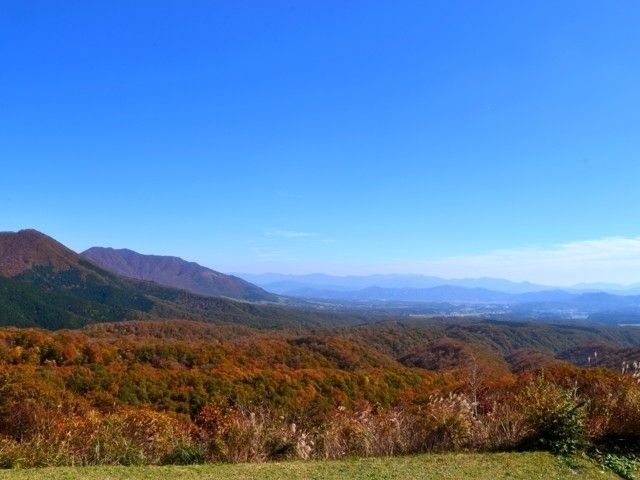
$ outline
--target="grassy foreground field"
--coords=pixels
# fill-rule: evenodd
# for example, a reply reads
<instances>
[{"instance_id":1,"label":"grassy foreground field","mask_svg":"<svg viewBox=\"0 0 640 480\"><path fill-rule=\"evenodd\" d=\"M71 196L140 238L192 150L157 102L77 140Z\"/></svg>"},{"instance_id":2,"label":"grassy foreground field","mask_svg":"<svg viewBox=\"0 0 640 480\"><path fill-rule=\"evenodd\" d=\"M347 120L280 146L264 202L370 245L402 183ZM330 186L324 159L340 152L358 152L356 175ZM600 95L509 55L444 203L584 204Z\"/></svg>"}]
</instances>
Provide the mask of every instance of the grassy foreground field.
<instances>
[{"instance_id":1,"label":"grassy foreground field","mask_svg":"<svg viewBox=\"0 0 640 480\"><path fill-rule=\"evenodd\" d=\"M560 459L545 453L498 453L494 454L433 454L396 458L375 458L340 461L325 461L266 463L257 464L150 467L72 467L23 470L9 470L0 472L0 479L15 480L37 479L66 480L86 479L91 480L110 480L115 479L148 480L162 478L181 480L252 480L257 479L272 480L281 479L348 480L463 479L489 480L510 479L598 479L603 480L620 478L611 472L604 472L596 465L587 461L578 460L570 467Z\"/></svg>"}]
</instances>

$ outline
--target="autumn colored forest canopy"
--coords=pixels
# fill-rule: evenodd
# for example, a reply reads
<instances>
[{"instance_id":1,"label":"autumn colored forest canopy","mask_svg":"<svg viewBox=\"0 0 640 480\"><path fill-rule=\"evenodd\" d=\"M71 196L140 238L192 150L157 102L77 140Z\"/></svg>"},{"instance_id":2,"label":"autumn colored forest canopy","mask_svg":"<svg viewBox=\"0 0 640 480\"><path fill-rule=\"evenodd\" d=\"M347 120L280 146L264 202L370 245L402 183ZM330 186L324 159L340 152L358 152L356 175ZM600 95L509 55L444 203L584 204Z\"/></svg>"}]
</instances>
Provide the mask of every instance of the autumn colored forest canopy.
<instances>
[{"instance_id":1,"label":"autumn colored forest canopy","mask_svg":"<svg viewBox=\"0 0 640 480\"><path fill-rule=\"evenodd\" d=\"M186 321L139 321L101 324L78 330L51 331L9 328L0 329L0 407L1 461L6 465L197 463L209 460L246 461L291 458L337 458L353 455L393 455L428 451L542 449L568 454L584 448L634 447L640 431L640 385L632 363L624 370L607 362L638 355L639 330L615 328L441 319L418 321L390 321L354 326L263 330L237 325L215 325ZM580 366L562 358L589 357L600 351L600 365Z\"/></svg>"}]
</instances>

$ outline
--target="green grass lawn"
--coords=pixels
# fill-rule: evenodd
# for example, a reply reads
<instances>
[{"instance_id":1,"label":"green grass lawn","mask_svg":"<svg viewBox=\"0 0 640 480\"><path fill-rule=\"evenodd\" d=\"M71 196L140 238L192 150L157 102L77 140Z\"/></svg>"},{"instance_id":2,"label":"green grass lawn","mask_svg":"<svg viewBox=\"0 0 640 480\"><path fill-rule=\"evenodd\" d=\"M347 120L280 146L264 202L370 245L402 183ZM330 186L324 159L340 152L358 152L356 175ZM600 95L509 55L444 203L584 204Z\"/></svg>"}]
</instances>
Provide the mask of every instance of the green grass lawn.
<instances>
[{"instance_id":1,"label":"green grass lawn","mask_svg":"<svg viewBox=\"0 0 640 480\"><path fill-rule=\"evenodd\" d=\"M277 479L291 480L298 479L358 480L457 479L493 480L508 479L599 479L603 480L620 478L611 472L604 472L593 463L583 460L577 460L571 469L566 463L549 454L543 453L500 453L496 454L433 454L396 458L374 458L337 461L322 461L269 463L257 464L148 467L70 467L0 471L0 479L15 480L37 479L66 480L86 479L93 480L130 479L222 480Z\"/></svg>"}]
</instances>

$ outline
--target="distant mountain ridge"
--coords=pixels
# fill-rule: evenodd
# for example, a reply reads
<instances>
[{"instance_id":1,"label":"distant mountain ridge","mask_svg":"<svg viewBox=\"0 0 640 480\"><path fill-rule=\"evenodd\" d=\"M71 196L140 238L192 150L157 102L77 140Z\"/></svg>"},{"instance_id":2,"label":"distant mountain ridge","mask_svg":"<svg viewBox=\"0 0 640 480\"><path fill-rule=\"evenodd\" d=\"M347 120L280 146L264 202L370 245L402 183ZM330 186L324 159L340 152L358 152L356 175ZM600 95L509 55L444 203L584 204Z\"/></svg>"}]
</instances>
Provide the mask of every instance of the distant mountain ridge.
<instances>
[{"instance_id":1,"label":"distant mountain ridge","mask_svg":"<svg viewBox=\"0 0 640 480\"><path fill-rule=\"evenodd\" d=\"M563 291L573 293L586 293L603 292L618 295L640 295L640 284L626 285L595 283L583 283L567 287L537 284L529 282L516 282L504 279L487 277L475 278L446 278L416 274L384 274L339 276L319 273L297 275L293 274L266 273L258 274L236 273L235 275L275 293L289 295L296 291L309 290L353 291L374 287L394 289L425 289L446 286L469 288L479 288L503 293L516 294L535 293L545 291Z\"/></svg>"},{"instance_id":2,"label":"distant mountain ridge","mask_svg":"<svg viewBox=\"0 0 640 480\"><path fill-rule=\"evenodd\" d=\"M288 294L295 297L312 298L331 300L374 301L448 303L457 304L461 303L478 304L502 304L509 303L516 295L479 288L469 288L447 285L422 289L418 288L393 288L369 287L358 290L338 290L303 288L296 290L289 291Z\"/></svg>"},{"instance_id":3,"label":"distant mountain ridge","mask_svg":"<svg viewBox=\"0 0 640 480\"><path fill-rule=\"evenodd\" d=\"M178 257L141 254L128 249L117 249L101 247L93 247L81 253L86 258L105 269L130 278L155 282L170 287L183 289L196 294L211 296L224 296L238 299L254 301L277 301L277 296L267 292L261 288L235 276L224 274L202 266L194 262L188 262Z\"/></svg>"},{"instance_id":4,"label":"distant mountain ridge","mask_svg":"<svg viewBox=\"0 0 640 480\"><path fill-rule=\"evenodd\" d=\"M517 294L501 292L482 288L472 288L449 285L441 285L436 287L426 288L393 288L369 287L357 290L335 290L319 288L303 288L287 291L288 295L296 297L339 301L344 300L348 301L365 302L377 301L382 302L417 302L463 304L507 305L541 309L561 309L582 308L586 311L596 311L609 309L634 308L640 308L640 296L626 295L616 295L603 292L588 292L584 293L559 290L547 290Z\"/></svg>"},{"instance_id":5,"label":"distant mountain ridge","mask_svg":"<svg viewBox=\"0 0 640 480\"><path fill-rule=\"evenodd\" d=\"M295 275L271 273L259 274L249 274L237 273L236 275L275 293L287 294L292 290L303 288L337 290L357 290L371 287L390 288L424 289L445 286L443 285L468 288L477 288L515 294L551 290L556 287L535 284L528 282L514 282L502 279L490 278L447 279L438 277L413 274L388 274L337 276L319 273L302 275Z\"/></svg>"},{"instance_id":6,"label":"distant mountain ridge","mask_svg":"<svg viewBox=\"0 0 640 480\"><path fill-rule=\"evenodd\" d=\"M380 275L364 277L335 277L319 274L296 276L266 274L248 277L260 282L276 280L265 285L267 289L288 296L323 302L365 304L379 304L416 303L449 305L464 308L480 307L485 310L496 307L496 311L510 311L520 315L536 317L541 314L559 315L565 318L587 318L600 322L609 323L619 321L630 324L640 323L640 296L629 294L629 289L625 294L586 290L563 289L538 286L526 283L520 284L497 279L471 279L455 280L452 284L437 284L449 281L435 277ZM369 285L373 282L390 285L436 285L428 287L388 286ZM478 284L498 287L503 286L503 290L473 286ZM308 285L305 281L317 282ZM529 290L536 287L540 290Z\"/></svg>"}]
</instances>

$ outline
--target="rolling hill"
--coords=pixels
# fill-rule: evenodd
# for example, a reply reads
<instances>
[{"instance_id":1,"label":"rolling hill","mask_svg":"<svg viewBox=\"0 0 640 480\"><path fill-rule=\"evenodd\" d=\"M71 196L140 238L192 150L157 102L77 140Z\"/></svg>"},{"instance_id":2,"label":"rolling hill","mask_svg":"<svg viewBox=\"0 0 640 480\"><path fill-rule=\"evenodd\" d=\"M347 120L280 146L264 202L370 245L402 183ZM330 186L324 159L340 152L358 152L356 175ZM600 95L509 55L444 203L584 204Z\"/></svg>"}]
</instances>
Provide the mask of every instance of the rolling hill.
<instances>
[{"instance_id":1,"label":"rolling hill","mask_svg":"<svg viewBox=\"0 0 640 480\"><path fill-rule=\"evenodd\" d=\"M217 297L221 296L252 301L276 301L278 297L238 277L227 275L177 257L169 256L147 255L141 254L128 249L118 249L99 247L93 247L80 254L95 264L105 269L126 277L154 282L166 286L183 289L196 294Z\"/></svg>"}]
</instances>

